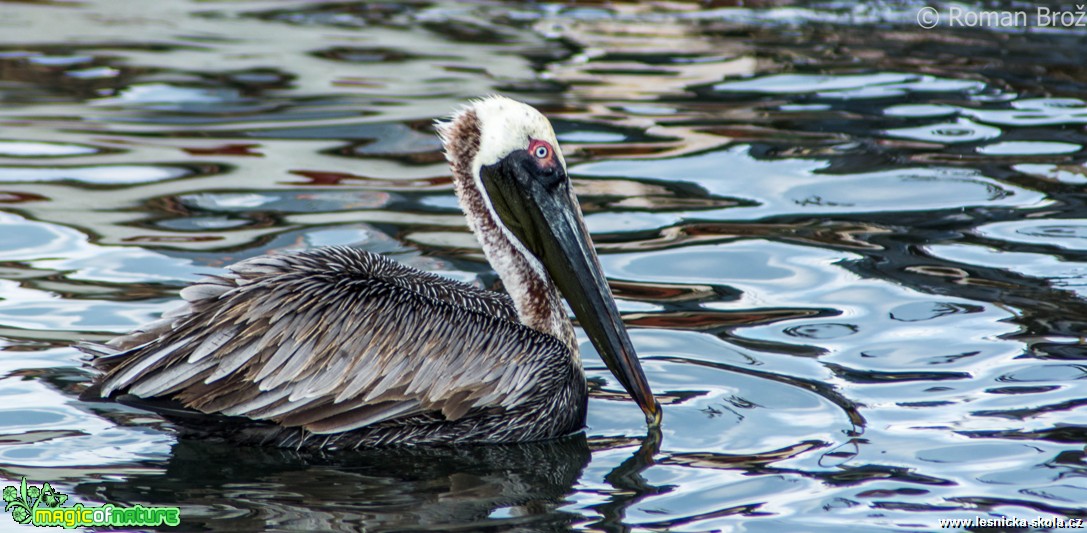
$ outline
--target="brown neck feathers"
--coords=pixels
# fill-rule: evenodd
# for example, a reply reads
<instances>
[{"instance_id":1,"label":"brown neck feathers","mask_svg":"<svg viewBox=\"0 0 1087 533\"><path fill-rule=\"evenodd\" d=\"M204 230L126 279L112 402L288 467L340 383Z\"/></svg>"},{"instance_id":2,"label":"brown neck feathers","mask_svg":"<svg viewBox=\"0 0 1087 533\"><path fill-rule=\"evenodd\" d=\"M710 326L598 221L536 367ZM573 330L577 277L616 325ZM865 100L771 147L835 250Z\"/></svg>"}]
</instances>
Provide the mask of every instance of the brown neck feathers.
<instances>
[{"instance_id":1,"label":"brown neck feathers","mask_svg":"<svg viewBox=\"0 0 1087 533\"><path fill-rule=\"evenodd\" d=\"M486 198L474 164L480 148L481 131L479 120L475 112L469 109L459 114L452 123L445 126L442 135L444 146L452 171L455 190L470 227L477 237L488 260L498 273L515 304L521 323L539 331L556 337L565 343L576 357L578 350L572 325L564 309L559 292L541 264L505 227Z\"/></svg>"}]
</instances>

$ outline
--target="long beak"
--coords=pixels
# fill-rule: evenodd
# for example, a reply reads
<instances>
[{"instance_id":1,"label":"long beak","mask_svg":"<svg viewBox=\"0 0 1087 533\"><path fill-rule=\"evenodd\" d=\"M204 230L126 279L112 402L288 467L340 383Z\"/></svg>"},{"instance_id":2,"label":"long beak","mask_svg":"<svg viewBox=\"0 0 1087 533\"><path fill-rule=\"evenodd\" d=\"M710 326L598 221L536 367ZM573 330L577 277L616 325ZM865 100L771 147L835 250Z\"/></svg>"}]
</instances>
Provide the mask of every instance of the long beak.
<instances>
[{"instance_id":1,"label":"long beak","mask_svg":"<svg viewBox=\"0 0 1087 533\"><path fill-rule=\"evenodd\" d=\"M541 261L610 370L645 413L647 423L652 429L660 426L662 411L651 390L616 306L613 296L604 276L564 170L556 169L557 176L523 176L534 170L530 163L526 165L511 161L506 170L521 174L518 185L511 187L507 185L496 187L508 203L500 208L516 212L520 227L512 228ZM496 191L490 191L493 186L484 180L494 200ZM509 194L514 188L521 194Z\"/></svg>"},{"instance_id":2,"label":"long beak","mask_svg":"<svg viewBox=\"0 0 1087 533\"><path fill-rule=\"evenodd\" d=\"M536 227L543 230L540 237L546 251L541 260L609 369L641 408L650 427L659 427L661 420L661 409L653 395L616 306L609 286L603 274L589 236L576 206L549 205L545 199L541 206L543 217L551 224Z\"/></svg>"}]
</instances>

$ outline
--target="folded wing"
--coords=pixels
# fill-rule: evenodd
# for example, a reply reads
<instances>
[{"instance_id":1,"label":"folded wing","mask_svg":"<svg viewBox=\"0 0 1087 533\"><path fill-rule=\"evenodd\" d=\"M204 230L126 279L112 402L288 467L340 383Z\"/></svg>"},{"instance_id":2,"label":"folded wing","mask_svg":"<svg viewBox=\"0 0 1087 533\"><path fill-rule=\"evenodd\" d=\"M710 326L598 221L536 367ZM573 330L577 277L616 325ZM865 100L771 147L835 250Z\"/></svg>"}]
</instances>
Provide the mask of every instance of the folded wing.
<instances>
[{"instance_id":1,"label":"folded wing","mask_svg":"<svg viewBox=\"0 0 1087 533\"><path fill-rule=\"evenodd\" d=\"M534 381L553 374L543 368L563 362L566 349L558 340L519 324L509 297L405 267L381 256L348 248L324 248L292 255L257 257L232 266L228 275L208 278L181 291L187 305L153 325L104 345L86 347L105 374L83 397L106 398L124 394L146 399L167 399L201 412L267 421L320 434L337 433L426 413L439 414L452 422L480 408L492 412L514 409L542 384Z\"/></svg>"}]
</instances>

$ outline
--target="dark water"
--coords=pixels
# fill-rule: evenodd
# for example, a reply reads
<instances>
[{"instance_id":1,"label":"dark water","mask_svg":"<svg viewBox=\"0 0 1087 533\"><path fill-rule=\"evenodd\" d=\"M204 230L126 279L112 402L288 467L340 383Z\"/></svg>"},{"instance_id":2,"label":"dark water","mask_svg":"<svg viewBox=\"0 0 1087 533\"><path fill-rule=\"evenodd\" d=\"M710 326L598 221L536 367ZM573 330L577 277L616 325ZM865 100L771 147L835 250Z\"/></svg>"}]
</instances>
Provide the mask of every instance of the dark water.
<instances>
[{"instance_id":1,"label":"dark water","mask_svg":"<svg viewBox=\"0 0 1087 533\"><path fill-rule=\"evenodd\" d=\"M919 28L914 20L921 3L823 4L785 2L619 5L138 1L0 2L0 477L51 483L75 502L180 506L186 530L600 530L691 531L936 530L941 518L1087 518L1087 344L1087 134L1087 28ZM526 446L310 455L175 440L166 424L141 412L75 400L89 378L71 341L108 339L172 307L183 284L244 257L332 244L355 245L424 269L489 286L496 281L460 216L430 122L469 98L498 91L536 104L553 118L603 263L653 386L666 405L663 439L646 441L643 419L586 343L586 362L594 388L586 436Z\"/></svg>"}]
</instances>

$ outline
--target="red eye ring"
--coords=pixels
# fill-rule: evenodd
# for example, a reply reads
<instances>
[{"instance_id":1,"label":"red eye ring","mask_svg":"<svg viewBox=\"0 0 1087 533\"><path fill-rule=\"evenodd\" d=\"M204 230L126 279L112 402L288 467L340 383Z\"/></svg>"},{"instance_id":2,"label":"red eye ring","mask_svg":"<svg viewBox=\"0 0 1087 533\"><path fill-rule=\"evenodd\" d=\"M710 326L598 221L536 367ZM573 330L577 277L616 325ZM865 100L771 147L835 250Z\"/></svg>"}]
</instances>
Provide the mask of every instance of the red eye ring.
<instances>
[{"instance_id":1,"label":"red eye ring","mask_svg":"<svg viewBox=\"0 0 1087 533\"><path fill-rule=\"evenodd\" d=\"M546 141L531 138L527 151L540 162L550 162L554 155L554 150L550 144Z\"/></svg>"}]
</instances>

